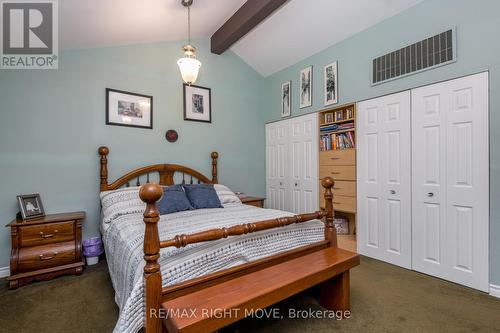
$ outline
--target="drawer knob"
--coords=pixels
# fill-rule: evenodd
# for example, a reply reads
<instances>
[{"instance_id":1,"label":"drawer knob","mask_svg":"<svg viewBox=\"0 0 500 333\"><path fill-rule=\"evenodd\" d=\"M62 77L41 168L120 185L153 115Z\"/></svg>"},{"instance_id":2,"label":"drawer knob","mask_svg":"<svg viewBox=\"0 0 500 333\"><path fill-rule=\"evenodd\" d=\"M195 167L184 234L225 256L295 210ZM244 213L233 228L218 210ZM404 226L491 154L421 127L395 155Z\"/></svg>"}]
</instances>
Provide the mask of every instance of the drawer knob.
<instances>
[{"instance_id":1,"label":"drawer knob","mask_svg":"<svg viewBox=\"0 0 500 333\"><path fill-rule=\"evenodd\" d=\"M40 260L50 260L54 258L58 253L59 252L53 252L53 256L45 256L44 254L40 254L39 256Z\"/></svg>"},{"instance_id":2,"label":"drawer knob","mask_svg":"<svg viewBox=\"0 0 500 333\"><path fill-rule=\"evenodd\" d=\"M41 238L50 238L55 236L58 232L58 230L53 230L55 231L51 234L46 234L43 232L38 233L40 234Z\"/></svg>"},{"instance_id":3,"label":"drawer knob","mask_svg":"<svg viewBox=\"0 0 500 333\"><path fill-rule=\"evenodd\" d=\"M390 194L394 194L392 195L396 194L396 191L395 190L390 190Z\"/></svg>"},{"instance_id":4,"label":"drawer knob","mask_svg":"<svg viewBox=\"0 0 500 333\"><path fill-rule=\"evenodd\" d=\"M427 194L428 197L433 197L434 195L434 193L430 192L428 193Z\"/></svg>"}]
</instances>

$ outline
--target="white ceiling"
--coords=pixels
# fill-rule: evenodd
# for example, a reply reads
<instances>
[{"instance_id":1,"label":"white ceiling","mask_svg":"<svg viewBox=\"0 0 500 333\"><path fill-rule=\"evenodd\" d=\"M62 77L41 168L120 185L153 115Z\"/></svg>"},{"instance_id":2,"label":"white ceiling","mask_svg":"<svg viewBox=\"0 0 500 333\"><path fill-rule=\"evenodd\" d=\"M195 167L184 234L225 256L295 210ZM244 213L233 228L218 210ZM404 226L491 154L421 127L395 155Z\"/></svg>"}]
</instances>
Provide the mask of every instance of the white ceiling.
<instances>
[{"instance_id":1,"label":"white ceiling","mask_svg":"<svg viewBox=\"0 0 500 333\"><path fill-rule=\"evenodd\" d=\"M267 76L314 54L416 4L423 0L289 0L288 2L234 45L230 48L263 76ZM60 0L60 21L61 49L78 49L186 39L187 33L187 10L179 4L181 0ZM209 38L246 0L194 0L191 13L192 38Z\"/></svg>"},{"instance_id":2,"label":"white ceiling","mask_svg":"<svg viewBox=\"0 0 500 333\"><path fill-rule=\"evenodd\" d=\"M287 67L376 24L416 4L423 0L291 0L234 45L231 49L262 75L267 76Z\"/></svg>"},{"instance_id":3,"label":"white ceiling","mask_svg":"<svg viewBox=\"0 0 500 333\"><path fill-rule=\"evenodd\" d=\"M75 49L101 47L187 39L187 10L181 4L179 0L59 0L61 45L61 49ZM192 38L205 38L210 36L247 1L243 0L194 0L191 10L191 20Z\"/></svg>"}]
</instances>

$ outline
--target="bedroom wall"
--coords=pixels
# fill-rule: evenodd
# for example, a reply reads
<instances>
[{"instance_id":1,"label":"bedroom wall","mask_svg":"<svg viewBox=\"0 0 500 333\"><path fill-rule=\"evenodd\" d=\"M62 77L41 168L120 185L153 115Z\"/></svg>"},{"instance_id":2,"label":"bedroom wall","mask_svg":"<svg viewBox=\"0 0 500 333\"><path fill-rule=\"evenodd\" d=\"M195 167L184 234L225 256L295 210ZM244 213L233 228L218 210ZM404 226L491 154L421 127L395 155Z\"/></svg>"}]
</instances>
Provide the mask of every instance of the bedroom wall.
<instances>
[{"instance_id":1,"label":"bedroom wall","mask_svg":"<svg viewBox=\"0 0 500 333\"><path fill-rule=\"evenodd\" d=\"M203 64L197 84L212 88L212 124L183 121L182 81L175 61L181 56L182 42L151 44L61 52L59 70L0 70L0 222L5 226L17 213L16 198L17 194L40 193L47 213L83 210L88 213L84 225L84 237L99 235L99 174L97 148L101 145L110 146L109 171L111 181L128 170L148 164L171 162L190 166L210 176L211 168L210 151L220 151L219 168L220 182L228 185L234 190L256 195L265 195L264 130L260 101L262 77L230 51L220 56L210 54L208 40L193 41L199 51L199 58ZM105 125L105 87L153 95L154 130ZM10 254L9 228L3 228L0 232L0 267L8 266ZM180 139L174 144L166 142L163 136L168 129L177 129Z\"/></svg>"},{"instance_id":2,"label":"bedroom wall","mask_svg":"<svg viewBox=\"0 0 500 333\"><path fill-rule=\"evenodd\" d=\"M500 73L500 45L497 41L500 24L498 17L500 10L500 1L494 0L471 1L467 0L427 0L373 27L266 78L265 89L266 107L262 110L266 123L280 119L280 91L282 82L292 80L292 117L323 109L323 78L322 71L324 66L338 59L339 93L339 105L383 95L415 87L479 72L489 70L490 74L490 280L492 284L500 285L500 206L498 202L500 198L500 150L496 147L500 145ZM456 26L457 38L457 59L456 63L410 76L373 87L370 83L371 67L371 59L445 30ZM298 109L299 70L313 64L313 107Z\"/></svg>"}]
</instances>

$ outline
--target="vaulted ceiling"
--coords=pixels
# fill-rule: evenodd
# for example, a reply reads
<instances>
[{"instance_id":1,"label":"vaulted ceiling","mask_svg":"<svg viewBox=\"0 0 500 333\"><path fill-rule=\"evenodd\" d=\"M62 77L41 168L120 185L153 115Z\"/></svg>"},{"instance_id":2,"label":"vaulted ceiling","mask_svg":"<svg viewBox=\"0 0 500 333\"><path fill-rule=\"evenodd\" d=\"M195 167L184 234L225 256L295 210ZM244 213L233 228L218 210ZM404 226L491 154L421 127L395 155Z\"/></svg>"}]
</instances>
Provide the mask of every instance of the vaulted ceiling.
<instances>
[{"instance_id":1,"label":"vaulted ceiling","mask_svg":"<svg viewBox=\"0 0 500 333\"><path fill-rule=\"evenodd\" d=\"M244 60L265 77L310 56L418 3L423 0L290 0L230 48ZM65 0L60 2L61 49L89 48L186 39L187 33L186 10L180 5L180 0ZM192 38L209 38L246 0L195 0L191 12Z\"/></svg>"}]
</instances>

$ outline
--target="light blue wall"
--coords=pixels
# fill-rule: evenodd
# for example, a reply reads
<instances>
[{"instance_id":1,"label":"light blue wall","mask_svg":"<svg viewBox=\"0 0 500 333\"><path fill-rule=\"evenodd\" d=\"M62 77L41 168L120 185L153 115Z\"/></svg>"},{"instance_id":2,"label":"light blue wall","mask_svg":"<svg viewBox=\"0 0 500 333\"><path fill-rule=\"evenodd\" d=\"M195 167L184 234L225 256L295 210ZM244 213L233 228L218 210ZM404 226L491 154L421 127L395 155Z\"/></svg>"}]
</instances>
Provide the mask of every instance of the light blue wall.
<instances>
[{"instance_id":1,"label":"light blue wall","mask_svg":"<svg viewBox=\"0 0 500 333\"><path fill-rule=\"evenodd\" d=\"M267 78L265 86L266 96L266 107L263 111L266 122L280 119L280 91L282 82L292 80L292 116L317 111L323 109L323 66L338 59L339 90L340 104L362 100L415 87L482 71L490 70L490 258L490 282L500 285L500 149L500 93L500 45L499 41L500 25L500 0L428 0L377 25ZM373 87L370 83L371 67L371 59L455 26L457 33L457 62L452 64ZM298 79L300 69L312 64L314 66L313 107L298 109ZM331 29L335 29L335 22L331 22Z\"/></svg>"},{"instance_id":2,"label":"light blue wall","mask_svg":"<svg viewBox=\"0 0 500 333\"><path fill-rule=\"evenodd\" d=\"M110 147L110 179L114 178L133 168L159 162L170 162L188 165L209 175L211 168L210 151L220 151L220 182L227 184L234 189L256 195L265 195L264 132L260 101L262 77L231 52L219 56L208 53L208 41L194 41L199 50L199 58L203 64L197 84L212 88L212 124L183 121L182 82L176 63L181 54L181 42L154 44L64 52L60 55L60 69L43 71L0 70L0 222L5 225L11 220L17 211L16 194L40 193L47 213L81 210L88 212L83 234L88 237L98 234L99 200L97 147L104 144ZM105 125L105 87L153 95L154 99L154 130L149 130ZM10 253L9 228L0 229L0 267L7 266ZM179 141L173 144L166 141L164 135L167 129L176 129L179 134Z\"/></svg>"}]
</instances>

